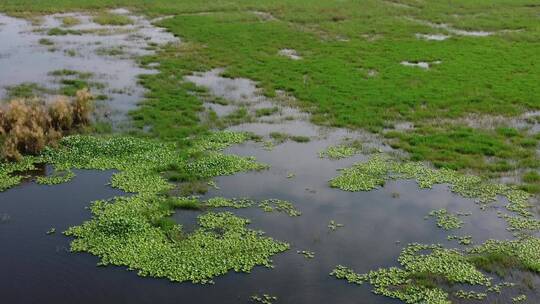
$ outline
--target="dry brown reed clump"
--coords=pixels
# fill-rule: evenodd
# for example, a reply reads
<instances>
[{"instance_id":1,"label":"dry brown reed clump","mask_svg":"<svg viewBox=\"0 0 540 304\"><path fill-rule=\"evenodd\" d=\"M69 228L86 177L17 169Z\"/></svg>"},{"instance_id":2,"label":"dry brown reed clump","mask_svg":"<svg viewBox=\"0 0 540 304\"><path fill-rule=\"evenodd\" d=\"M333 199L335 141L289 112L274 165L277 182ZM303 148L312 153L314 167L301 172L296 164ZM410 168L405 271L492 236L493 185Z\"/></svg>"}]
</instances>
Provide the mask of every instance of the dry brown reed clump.
<instances>
[{"instance_id":1,"label":"dry brown reed clump","mask_svg":"<svg viewBox=\"0 0 540 304\"><path fill-rule=\"evenodd\" d=\"M86 88L77 92L75 99L71 100L64 96L60 96L52 102L47 104L41 101L33 99L32 100L16 99L0 106L0 137L3 141L1 152L2 158L9 160L19 160L23 154L30 154L34 155L40 153L46 145L55 145L64 134L71 132L82 127L90 122L90 116L92 108L92 96Z\"/></svg>"}]
</instances>

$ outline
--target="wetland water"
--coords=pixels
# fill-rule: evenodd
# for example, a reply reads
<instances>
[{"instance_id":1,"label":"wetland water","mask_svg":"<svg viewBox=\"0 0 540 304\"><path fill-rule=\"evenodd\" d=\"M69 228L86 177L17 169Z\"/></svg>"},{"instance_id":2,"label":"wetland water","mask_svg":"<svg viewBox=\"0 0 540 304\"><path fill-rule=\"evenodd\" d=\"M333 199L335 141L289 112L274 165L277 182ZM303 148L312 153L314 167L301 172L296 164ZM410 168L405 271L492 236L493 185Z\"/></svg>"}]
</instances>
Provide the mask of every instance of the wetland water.
<instances>
[{"instance_id":1,"label":"wetland water","mask_svg":"<svg viewBox=\"0 0 540 304\"><path fill-rule=\"evenodd\" d=\"M122 267L96 267L97 258L88 254L72 254L67 251L71 239L60 234L68 227L79 224L91 216L86 208L92 201L124 194L108 185L112 172L77 171L73 181L58 186L41 186L30 182L0 193L0 215L7 215L0 224L0 290L5 303L181 303L185 302L208 303L248 303L250 295L267 293L278 297L278 303L401 303L395 300L372 294L370 285L356 286L328 276L337 264L347 265L360 274L380 267L397 266L397 256L407 243L440 243L449 247L459 247L458 242L446 240L449 234L470 235L476 244L491 238L501 239L512 238L504 220L498 217L495 207L481 212L475 203L450 192L446 185L438 185L430 189L419 189L415 181L391 181L379 189L368 192L347 192L329 187L328 181L339 174L338 169L347 167L368 157L362 154L341 160L332 160L320 157L319 152L348 138L361 140L365 150L392 150L370 135L339 129L320 128L311 124L306 114L288 106L287 95L273 100L260 95L255 83L245 79L227 79L220 76L221 69L192 75L186 79L207 88L211 94L227 100L228 104L220 107L208 102L206 106L222 117L240 107L247 107L249 113L268 106L279 106L278 112L229 128L240 131L252 131L268 140L271 132L308 136L311 140L306 143L287 141L271 147L258 143L248 143L231 147L225 152L254 157L272 167L268 170L215 178L218 189L211 189L202 199L217 196L232 198L246 197L257 200L280 199L291 201L303 215L292 218L282 213L267 213L257 208L230 210L251 220L250 228L264 231L270 237L291 243L291 249L273 257L275 269L257 267L249 274L229 273L214 279L215 285L196 285L189 283L171 283L164 279L142 278ZM434 217L425 218L431 210L442 209L472 214L462 218L464 225L460 230L448 231L437 228ZM199 212L179 210L172 217L189 230ZM39 77L27 79L21 75L20 81L46 82L48 66ZM4 30L21 21L3 16ZM534 291L526 291L530 303L536 303L540 298ZM298 250L314 251L314 259L306 259ZM344 226L333 231L327 227L331 220ZM122 60L108 62L112 72L115 64L123 65ZM53 226L58 232L49 235L45 233ZM500 298L506 300L518 293L513 292ZM491 295L483 302L493 303ZM133 68L133 78L139 72ZM80 68L75 64L66 68Z\"/></svg>"},{"instance_id":2,"label":"wetland water","mask_svg":"<svg viewBox=\"0 0 540 304\"><path fill-rule=\"evenodd\" d=\"M0 100L7 97L9 88L25 83L38 85L49 91L47 95L55 95L65 79L72 80L77 75L52 75L56 71L68 70L90 74L82 79L90 84L90 89L93 94L106 96L105 100L98 102L98 118L117 124L126 121L126 113L136 107L138 101L143 97L145 90L137 84L138 75L155 73L155 70L139 67L135 61L135 56L148 55L154 52L149 46L179 41L172 34L152 25L150 21L138 16L130 16L134 24L122 26L101 25L94 22L90 15L68 13L70 14L57 14L43 17L37 25L29 21L0 14ZM62 18L73 17L78 19L81 23L68 27L62 27ZM51 35L53 29L59 29L70 32Z\"/></svg>"}]
</instances>

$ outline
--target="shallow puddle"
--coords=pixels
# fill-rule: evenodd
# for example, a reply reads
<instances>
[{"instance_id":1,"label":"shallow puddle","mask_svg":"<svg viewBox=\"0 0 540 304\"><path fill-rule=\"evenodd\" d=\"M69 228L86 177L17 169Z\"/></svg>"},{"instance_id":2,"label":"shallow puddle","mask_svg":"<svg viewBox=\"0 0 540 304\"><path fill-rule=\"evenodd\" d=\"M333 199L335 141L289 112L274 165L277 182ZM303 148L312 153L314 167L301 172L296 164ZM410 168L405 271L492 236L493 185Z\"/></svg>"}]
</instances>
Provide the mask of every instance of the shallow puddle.
<instances>
[{"instance_id":1,"label":"shallow puddle","mask_svg":"<svg viewBox=\"0 0 540 304\"><path fill-rule=\"evenodd\" d=\"M451 37L449 35L439 34L421 34L419 33L415 35L417 38L427 40L442 41L447 39Z\"/></svg>"},{"instance_id":2,"label":"shallow puddle","mask_svg":"<svg viewBox=\"0 0 540 304\"><path fill-rule=\"evenodd\" d=\"M69 13L44 16L39 24L33 24L29 21L0 14L0 42L0 100L8 98L8 88L26 83L34 83L52 92L45 95L56 95L64 79L72 80L77 75L51 75L55 71L69 70L87 74L83 80L90 84L90 90L95 96L104 95L103 100L98 103L99 117L117 125L126 121L126 113L136 107L137 102L143 98L145 91L137 82L139 75L153 73L157 71L140 67L135 63L136 56L152 54L154 52L148 47L178 41L173 35L155 26L142 17L129 15L134 24L122 26L106 26L95 23L90 15ZM66 17L76 18L81 23L68 27L63 25L62 19ZM128 10L122 10L121 13L128 14ZM59 34L52 35L58 28Z\"/></svg>"},{"instance_id":3,"label":"shallow puddle","mask_svg":"<svg viewBox=\"0 0 540 304\"><path fill-rule=\"evenodd\" d=\"M441 62L441 61L426 62L424 61L413 62L409 61L404 61L400 62L400 64L405 66L418 67L424 69L430 69L433 65L442 63Z\"/></svg>"}]
</instances>

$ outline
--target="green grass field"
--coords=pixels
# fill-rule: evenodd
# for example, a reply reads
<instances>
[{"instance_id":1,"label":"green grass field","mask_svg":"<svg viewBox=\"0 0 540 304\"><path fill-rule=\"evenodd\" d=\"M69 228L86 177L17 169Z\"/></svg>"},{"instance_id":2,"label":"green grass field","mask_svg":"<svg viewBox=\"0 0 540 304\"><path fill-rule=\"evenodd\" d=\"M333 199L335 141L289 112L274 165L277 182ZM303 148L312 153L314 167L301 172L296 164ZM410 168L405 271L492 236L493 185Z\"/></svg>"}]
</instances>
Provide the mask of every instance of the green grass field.
<instances>
[{"instance_id":1,"label":"green grass field","mask_svg":"<svg viewBox=\"0 0 540 304\"><path fill-rule=\"evenodd\" d=\"M182 44L165 48L152 58L142 58L143 63L160 62L160 74L143 78L142 82L150 91L147 101L132 115L138 127L153 125L153 135L163 138L178 140L192 134L204 132L206 128L199 123L197 112L202 109L200 101L187 92L196 88L182 80L183 75L216 67L226 67L229 76L250 78L258 82L268 95L273 95L277 88L292 93L318 124L364 129L385 135L393 146L408 151L413 159L431 161L435 166L474 171L492 178L518 169L525 173L540 167L536 151L539 136L515 129L510 123L488 128L466 126L462 119L472 115L514 117L526 112L540 109L540 8L534 0L430 1L407 0L325 1L176 1L170 0L148 1L62 0L52 1L6 0L0 3L0 10L16 15L25 15L76 10L101 10L117 7L127 7L151 16L175 15L159 23L183 40ZM448 29L434 27L427 23L445 23L455 29L492 32L486 37L467 36ZM426 69L401 65L401 61L418 62L441 62ZM443 34L451 36L442 42L418 38L416 34ZM280 49L295 49L302 59L292 60L278 54ZM416 128L410 130L391 130L397 122L412 122ZM523 186L533 192L540 190L538 182L533 181Z\"/></svg>"}]
</instances>

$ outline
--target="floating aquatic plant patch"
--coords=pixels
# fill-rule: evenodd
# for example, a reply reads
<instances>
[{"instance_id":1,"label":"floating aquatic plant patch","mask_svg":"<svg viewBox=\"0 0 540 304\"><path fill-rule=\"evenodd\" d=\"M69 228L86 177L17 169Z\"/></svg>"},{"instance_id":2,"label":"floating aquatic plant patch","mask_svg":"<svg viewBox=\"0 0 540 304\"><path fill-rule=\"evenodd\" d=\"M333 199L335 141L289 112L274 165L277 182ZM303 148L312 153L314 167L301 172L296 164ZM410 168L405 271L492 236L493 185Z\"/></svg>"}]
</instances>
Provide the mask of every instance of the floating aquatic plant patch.
<instances>
[{"instance_id":1,"label":"floating aquatic plant patch","mask_svg":"<svg viewBox=\"0 0 540 304\"><path fill-rule=\"evenodd\" d=\"M190 281L197 283L210 283L215 276L222 275L231 270L239 272L250 272L253 267L260 265L271 267L270 257L289 248L288 244L276 241L257 232L246 228L249 221L227 212L219 213L210 212L198 216L199 228L191 234L184 236L181 225L172 224L166 229L160 226L161 220L173 211L169 208L163 208L164 198L151 195L141 194L130 197L120 197L110 201L96 201L91 208L93 218L80 226L70 228L65 234L76 237L71 247L74 252L88 252L101 257L100 264L124 266L137 271L140 276L161 277L179 282Z\"/></svg>"},{"instance_id":2,"label":"floating aquatic plant patch","mask_svg":"<svg viewBox=\"0 0 540 304\"><path fill-rule=\"evenodd\" d=\"M469 235L465 236L461 236L451 235L446 238L450 241L453 240L457 240L459 244L465 245L469 245L472 244L472 236Z\"/></svg>"},{"instance_id":3,"label":"floating aquatic plant patch","mask_svg":"<svg viewBox=\"0 0 540 304\"><path fill-rule=\"evenodd\" d=\"M345 225L337 223L333 220L331 220L328 225L328 228L333 231L334 231L338 228L340 228L344 226Z\"/></svg>"},{"instance_id":4,"label":"floating aquatic plant patch","mask_svg":"<svg viewBox=\"0 0 540 304\"><path fill-rule=\"evenodd\" d=\"M507 267L540 272L540 238L528 238L510 241L502 241L490 240L483 244L464 251L444 248L440 245L411 244L403 249L398 259L401 267L395 267L383 268L363 274L359 274L347 267L339 265L329 274L337 278L346 280L350 283L359 284L370 283L373 287L373 293L401 300L406 303L450 304L449 293L445 288L454 284L473 287L478 290L472 291L461 290L454 292L455 297L467 299L484 299L488 293L500 293L503 287L511 287L516 284L510 282L492 283L492 278L484 274L481 270L490 271L491 263L499 263L501 259L493 257L507 256L513 263L503 263L498 267Z\"/></svg>"},{"instance_id":5,"label":"floating aquatic plant patch","mask_svg":"<svg viewBox=\"0 0 540 304\"><path fill-rule=\"evenodd\" d=\"M209 199L206 202L207 207L218 208L226 207L238 209L243 208L247 208L253 206L255 202L253 200L247 199L229 199L221 197L216 197Z\"/></svg>"},{"instance_id":6,"label":"floating aquatic plant patch","mask_svg":"<svg viewBox=\"0 0 540 304\"><path fill-rule=\"evenodd\" d=\"M68 182L73 179L76 175L70 170L66 170L68 171L60 171L62 172L55 171L54 174L47 176L40 176L36 177L36 181L38 184L47 185L53 185L60 184Z\"/></svg>"},{"instance_id":7,"label":"floating aquatic plant patch","mask_svg":"<svg viewBox=\"0 0 540 304\"><path fill-rule=\"evenodd\" d=\"M440 287L432 286L434 280L455 283L485 286L491 286L490 279L477 270L473 264L469 263L461 253L455 250L443 248L437 245L431 245L411 244L404 249L398 259L402 268L393 267L381 269L364 274L358 274L344 266L337 266L331 274L339 279L345 279L351 283L360 284L368 282L373 286L373 293L399 299L407 303L425 303L429 304L450 303L448 299L448 293ZM427 254L420 253L424 251L431 251Z\"/></svg>"},{"instance_id":8,"label":"floating aquatic plant patch","mask_svg":"<svg viewBox=\"0 0 540 304\"><path fill-rule=\"evenodd\" d=\"M315 253L313 251L305 250L303 250L299 251L301 250L297 251L297 253L302 255L307 259L313 259L315 257Z\"/></svg>"},{"instance_id":9,"label":"floating aquatic plant patch","mask_svg":"<svg viewBox=\"0 0 540 304\"><path fill-rule=\"evenodd\" d=\"M21 182L24 177L21 173L32 170L36 170L35 164L41 161L38 157L27 156L16 162L6 162L0 161L0 191L4 191L12 187L17 185Z\"/></svg>"},{"instance_id":10,"label":"floating aquatic plant patch","mask_svg":"<svg viewBox=\"0 0 540 304\"><path fill-rule=\"evenodd\" d=\"M271 266L270 257L289 248L288 244L276 241L246 227L249 221L227 212L217 213L211 212L200 215L198 219L200 228L186 236L181 227L167 218L175 208L196 207L203 206L192 198L173 198L160 194L174 187L160 174L164 168L181 168L187 175L198 175L206 178L267 167L250 158L222 154L218 151L232 144L242 142L249 138L246 134L227 132L196 139L191 149L182 153L174 144L129 137L100 138L88 136L71 136L63 138L57 148L48 148L38 157L27 157L17 163L1 163L0 174L2 189L6 189L19 183L22 177L15 173L34 169L34 163L46 163L54 166L57 172L68 172L64 175L41 178L38 182L52 184L67 181L71 169L119 170L112 176L111 185L128 192L138 193L130 197L119 197L109 201L96 201L91 207L93 218L79 226L73 227L66 231L67 235L75 237L71 247L73 251L90 253L101 257L100 264L125 266L138 272L142 276L163 277L175 281L190 281L198 283L208 283L214 277L232 270L239 272L248 272L257 265ZM275 201L276 209L289 210L285 202ZM213 199L209 204L215 206L224 206L224 199ZM250 204L246 201L234 201L238 205Z\"/></svg>"},{"instance_id":11,"label":"floating aquatic plant patch","mask_svg":"<svg viewBox=\"0 0 540 304\"><path fill-rule=\"evenodd\" d=\"M301 212L296 209L293 204L287 201L278 199L267 199L269 200L264 200L259 203L259 207L263 209L266 212L271 212L276 211L285 213L289 215L290 216L300 216Z\"/></svg>"},{"instance_id":12,"label":"floating aquatic plant patch","mask_svg":"<svg viewBox=\"0 0 540 304\"><path fill-rule=\"evenodd\" d=\"M261 295L253 295L249 298L254 302L256 302L264 304L271 304L278 299L276 296L272 296L268 294L263 294Z\"/></svg>"},{"instance_id":13,"label":"floating aquatic plant patch","mask_svg":"<svg viewBox=\"0 0 540 304\"><path fill-rule=\"evenodd\" d=\"M486 298L487 296L487 294L485 293L481 293L473 291L467 291L459 290L453 294L455 295L455 296L462 299L477 300L482 300Z\"/></svg>"},{"instance_id":14,"label":"floating aquatic plant patch","mask_svg":"<svg viewBox=\"0 0 540 304\"><path fill-rule=\"evenodd\" d=\"M285 213L292 217L301 215L301 212L296 209L292 203L287 201L276 199L268 199L260 202L257 206L266 212L272 212L276 211ZM257 203L253 200L245 198L238 199L234 198L230 199L221 197L214 197L206 201L205 206L213 208L224 208L222 207L238 209L243 208L248 208L253 206Z\"/></svg>"},{"instance_id":15,"label":"floating aquatic plant patch","mask_svg":"<svg viewBox=\"0 0 540 304\"><path fill-rule=\"evenodd\" d=\"M528 217L532 216L529 201L531 195L512 186L490 183L477 176L463 174L449 169L432 169L419 162L401 162L384 155L376 155L366 162L360 162L347 169L342 170L341 174L330 181L330 186L347 191L369 191L384 185L387 180L392 179L415 179L421 188L430 188L436 184L449 184L451 191L467 198L475 198L482 206L491 202L495 201L498 195L506 197L510 203L505 207L509 210L523 216Z\"/></svg>"},{"instance_id":16,"label":"floating aquatic plant patch","mask_svg":"<svg viewBox=\"0 0 540 304\"><path fill-rule=\"evenodd\" d=\"M434 217L436 217L438 227L446 230L457 229L461 228L463 225L463 221L460 220L457 215L453 214L449 212L445 209L440 209L438 210L434 210L429 213L429 216Z\"/></svg>"},{"instance_id":17,"label":"floating aquatic plant patch","mask_svg":"<svg viewBox=\"0 0 540 304\"><path fill-rule=\"evenodd\" d=\"M350 157L358 153L361 148L361 144L355 141L353 142L330 146L325 150L319 152L319 158L327 158L336 160L337 159L341 159Z\"/></svg>"},{"instance_id":18,"label":"floating aquatic plant patch","mask_svg":"<svg viewBox=\"0 0 540 304\"><path fill-rule=\"evenodd\" d=\"M505 219L508 225L508 231L530 231L535 232L540 230L540 220L530 217L515 216L511 216L506 214L499 213L499 217L501 217Z\"/></svg>"}]
</instances>

